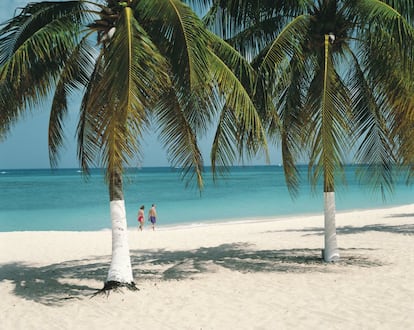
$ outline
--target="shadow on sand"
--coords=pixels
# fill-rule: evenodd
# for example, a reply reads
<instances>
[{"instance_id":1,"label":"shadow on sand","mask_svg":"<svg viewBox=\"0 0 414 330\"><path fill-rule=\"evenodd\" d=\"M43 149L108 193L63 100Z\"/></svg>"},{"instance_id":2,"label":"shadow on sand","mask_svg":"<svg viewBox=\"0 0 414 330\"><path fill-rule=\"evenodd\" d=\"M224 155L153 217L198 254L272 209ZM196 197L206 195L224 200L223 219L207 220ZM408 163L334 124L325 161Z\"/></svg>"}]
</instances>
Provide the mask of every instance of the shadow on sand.
<instances>
[{"instance_id":1,"label":"shadow on sand","mask_svg":"<svg viewBox=\"0 0 414 330\"><path fill-rule=\"evenodd\" d=\"M11 282L14 287L13 290L14 294L28 300L32 300L47 305L54 305L62 303L66 300L89 295L95 293L99 288L87 285L73 284L71 283L88 280L100 280L104 281L110 260L108 257L104 260L100 261L96 259L90 260L76 260L43 266L34 266L23 263L12 263L0 265L0 282Z\"/></svg>"},{"instance_id":2,"label":"shadow on sand","mask_svg":"<svg viewBox=\"0 0 414 330\"><path fill-rule=\"evenodd\" d=\"M336 231L338 235L355 234L359 234L369 232L383 232L396 234L409 235L414 235L414 224L394 225L390 225L375 224L359 227L347 226L337 227ZM298 229L292 229L277 231L269 231L265 233L278 232L303 232L308 233L307 235L324 235L324 228L320 227L310 227L312 228ZM402 215L396 215L400 217L404 215Z\"/></svg>"},{"instance_id":3,"label":"shadow on sand","mask_svg":"<svg viewBox=\"0 0 414 330\"><path fill-rule=\"evenodd\" d=\"M364 257L364 249L355 249L341 250L341 260L334 264L324 263L321 259L321 251L317 249L261 250L257 250L245 243L237 243L233 244L224 244L219 246L185 251L148 250L131 250L131 258L134 274L138 282L158 280L160 281L177 280L192 278L196 275L214 272L220 267L239 272L269 272L276 273L293 272L297 273L316 272L334 272L343 271L345 266L360 267L377 267L382 266L381 262ZM43 266L33 266L22 263L12 263L0 265L0 282L11 282L14 287L14 295L46 305L60 305L69 299L76 299L91 295L101 288L78 284L90 281L105 281L110 261L110 256L98 258L77 260Z\"/></svg>"}]
</instances>

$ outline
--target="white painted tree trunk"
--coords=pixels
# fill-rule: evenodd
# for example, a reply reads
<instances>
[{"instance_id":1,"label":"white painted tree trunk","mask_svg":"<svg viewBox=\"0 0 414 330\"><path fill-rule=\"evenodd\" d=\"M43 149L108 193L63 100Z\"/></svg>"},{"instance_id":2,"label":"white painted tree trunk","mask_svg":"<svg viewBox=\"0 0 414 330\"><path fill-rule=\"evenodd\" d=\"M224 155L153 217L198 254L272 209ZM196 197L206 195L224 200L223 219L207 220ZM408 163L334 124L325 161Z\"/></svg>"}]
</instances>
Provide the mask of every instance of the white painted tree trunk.
<instances>
[{"instance_id":1,"label":"white painted tree trunk","mask_svg":"<svg viewBox=\"0 0 414 330\"><path fill-rule=\"evenodd\" d=\"M339 254L339 250L337 245L335 215L336 211L335 206L335 192L324 192L324 229L325 247L323 253L323 257L326 262L330 262L338 260L340 258Z\"/></svg>"},{"instance_id":2,"label":"white painted tree trunk","mask_svg":"<svg viewBox=\"0 0 414 330\"><path fill-rule=\"evenodd\" d=\"M128 284L133 283L133 277L130 257L129 250L125 205L124 200L115 200L110 202L110 209L112 225L112 258L110 268L108 273L107 282L113 281Z\"/></svg>"}]
</instances>

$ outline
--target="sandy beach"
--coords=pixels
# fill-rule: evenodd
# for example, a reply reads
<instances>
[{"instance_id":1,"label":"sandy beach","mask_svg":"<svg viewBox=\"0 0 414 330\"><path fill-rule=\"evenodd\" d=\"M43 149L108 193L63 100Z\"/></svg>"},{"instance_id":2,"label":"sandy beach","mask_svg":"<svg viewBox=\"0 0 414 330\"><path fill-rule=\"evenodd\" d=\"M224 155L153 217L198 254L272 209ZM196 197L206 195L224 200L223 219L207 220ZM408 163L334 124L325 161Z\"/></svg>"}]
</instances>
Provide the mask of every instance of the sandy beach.
<instances>
[{"instance_id":1,"label":"sandy beach","mask_svg":"<svg viewBox=\"0 0 414 330\"><path fill-rule=\"evenodd\" d=\"M333 264L323 263L320 258L323 245L323 215L283 218L176 227L161 227L153 233L147 225L143 232L130 227L129 242L135 281L140 290L136 292L125 291L91 297L102 286L109 268L111 249L111 231L91 232L0 232L0 329L337 329L414 329L414 204L392 208L338 213L336 223L341 260Z\"/></svg>"}]
</instances>

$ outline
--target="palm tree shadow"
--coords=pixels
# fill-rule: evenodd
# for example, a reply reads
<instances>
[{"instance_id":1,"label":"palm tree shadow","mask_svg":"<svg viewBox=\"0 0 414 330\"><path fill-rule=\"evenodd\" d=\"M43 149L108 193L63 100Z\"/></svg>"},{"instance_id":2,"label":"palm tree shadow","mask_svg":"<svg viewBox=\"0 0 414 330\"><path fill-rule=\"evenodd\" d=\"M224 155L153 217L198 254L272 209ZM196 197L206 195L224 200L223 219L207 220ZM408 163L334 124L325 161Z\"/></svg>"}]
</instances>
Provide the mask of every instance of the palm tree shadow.
<instances>
[{"instance_id":1,"label":"palm tree shadow","mask_svg":"<svg viewBox=\"0 0 414 330\"><path fill-rule=\"evenodd\" d=\"M88 284L78 284L84 282L89 282L92 280L100 280L103 284L110 260L109 257L101 261L97 259L90 259L76 260L44 266L33 266L18 262L0 265L0 282L11 282L14 286L13 291L15 295L46 305L59 305L70 299L78 299L85 296L91 295L99 289Z\"/></svg>"},{"instance_id":2,"label":"palm tree shadow","mask_svg":"<svg viewBox=\"0 0 414 330\"><path fill-rule=\"evenodd\" d=\"M360 227L347 226L337 227L336 232L341 235L352 234L359 234L369 232L383 232L396 234L409 235L414 235L414 224L394 225L373 224ZM269 231L265 233L280 232L301 232L308 233L304 236L316 235L320 236L324 234L324 228L320 227L310 227L312 228L297 229L293 229L278 231Z\"/></svg>"},{"instance_id":3,"label":"palm tree shadow","mask_svg":"<svg viewBox=\"0 0 414 330\"><path fill-rule=\"evenodd\" d=\"M158 280L164 281L191 278L197 275L215 272L220 268L246 273L250 272L287 273L332 272L343 271L343 266L368 267L377 267L382 266L381 262L364 257L361 249L342 250L342 260L334 264L327 264L322 261L319 249L256 250L252 249L251 245L244 243L235 243L206 248L204 247L194 250L172 251L162 250L137 250L131 251L131 258L135 277L138 282ZM89 259L75 260L44 266L34 266L18 262L0 265L0 282L10 282L13 286L14 295L46 305L63 305L67 300L91 297L100 289L105 280L110 262L110 256L103 256Z\"/></svg>"},{"instance_id":4,"label":"palm tree shadow","mask_svg":"<svg viewBox=\"0 0 414 330\"><path fill-rule=\"evenodd\" d=\"M414 213L400 213L396 214L392 214L386 217L389 218L395 218L410 217L414 217Z\"/></svg>"},{"instance_id":5,"label":"palm tree shadow","mask_svg":"<svg viewBox=\"0 0 414 330\"><path fill-rule=\"evenodd\" d=\"M328 272L340 271L343 266L370 267L377 267L382 266L381 262L364 257L363 252L355 253L357 249L341 250L341 260L333 265L324 262L321 257L321 249L255 250L245 243L236 243L234 244L224 244L216 247L200 248L196 250L182 251L151 250L143 251L132 251L133 264L137 265L134 269L135 275L142 279L179 280L193 277L200 274L214 272L221 267L234 271L245 273L258 272L289 273Z\"/></svg>"},{"instance_id":6,"label":"palm tree shadow","mask_svg":"<svg viewBox=\"0 0 414 330\"><path fill-rule=\"evenodd\" d=\"M397 234L408 235L414 235L414 224L394 225L390 225L374 224L372 225L368 225L361 227L356 227L348 226L340 227L338 231L341 234L358 234L368 232L381 232Z\"/></svg>"}]
</instances>

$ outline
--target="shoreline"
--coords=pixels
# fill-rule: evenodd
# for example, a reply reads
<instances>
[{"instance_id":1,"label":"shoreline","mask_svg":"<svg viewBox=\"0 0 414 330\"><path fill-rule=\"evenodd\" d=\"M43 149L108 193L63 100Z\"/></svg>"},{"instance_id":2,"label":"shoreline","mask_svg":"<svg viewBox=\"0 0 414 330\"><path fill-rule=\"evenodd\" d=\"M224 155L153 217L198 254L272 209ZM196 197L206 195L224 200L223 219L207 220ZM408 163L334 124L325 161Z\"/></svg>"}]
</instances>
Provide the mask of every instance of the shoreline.
<instances>
[{"instance_id":1,"label":"shoreline","mask_svg":"<svg viewBox=\"0 0 414 330\"><path fill-rule=\"evenodd\" d=\"M125 203L128 225L133 229L136 225L136 215L141 204L148 207L153 203L158 204L159 217L158 226L187 224L194 225L209 223L259 219L266 219L314 215L323 213L323 194L318 190L314 191L305 180L296 199L288 193L282 170L259 166L242 167L237 169L225 179L214 182L210 176L206 177L205 188L201 194L195 187L185 187L176 173L161 168L149 169L129 176L125 183ZM2 198L0 205L0 232L25 231L96 231L110 229L111 225L107 187L101 175L92 175L89 181L83 182L82 177L76 171L59 169L54 175L36 170L2 176L2 182L5 188L0 194ZM390 207L412 203L413 187L407 186L401 182L396 183L395 190L384 202L379 192L370 190L368 186L358 184L353 167L346 167L346 176L349 180L349 185L341 185L336 195L336 208L338 212L359 209ZM305 167L300 173L305 176Z\"/></svg>"},{"instance_id":2,"label":"shoreline","mask_svg":"<svg viewBox=\"0 0 414 330\"><path fill-rule=\"evenodd\" d=\"M237 218L231 218L211 220L201 220L196 222L190 223L182 223L168 224L164 225L162 224L158 226L159 230L167 230L171 228L180 228L178 229L189 227L207 227L213 225L230 225L234 224L257 223L263 223L277 221L281 221L294 220L294 218L305 219L303 218L323 217L323 212L316 212L314 213L286 214L274 216L253 217ZM414 207L414 203L410 203L411 204L392 205L384 207L366 208L360 208L336 211L336 216L341 216L356 212L385 211L392 209L402 208L407 207ZM133 230L135 226L128 226L128 230ZM103 230L111 230L110 228L102 229Z\"/></svg>"},{"instance_id":3,"label":"shoreline","mask_svg":"<svg viewBox=\"0 0 414 330\"><path fill-rule=\"evenodd\" d=\"M338 263L323 263L320 254L323 247L323 215L278 217L270 219L219 223L197 226L161 227L154 232L148 227L141 233L136 227L128 230L131 259L135 281L140 290L136 292L122 291L91 298L91 294L102 288L110 264L111 248L111 231L46 231L0 232L0 310L0 323L3 329L57 329L115 329L147 328L164 329L290 329L328 328L333 329L414 329L414 288L412 284L414 269L414 203L404 206L356 211L336 212L337 235L341 259Z\"/></svg>"},{"instance_id":4,"label":"shoreline","mask_svg":"<svg viewBox=\"0 0 414 330\"><path fill-rule=\"evenodd\" d=\"M156 229L160 230L165 230L187 228L206 227L214 225L225 225L249 223L257 223L279 221L283 221L297 218L301 219L306 218L311 218L321 216L323 217L323 211L321 212L302 213L294 214L285 214L270 216L263 216L226 218L222 219L198 220L191 222L182 222L163 224L162 221L157 221ZM336 210L336 217L356 212L385 211L392 209L395 209L407 207L414 207L414 203L410 203L408 204L399 204L379 207L365 208L359 208L343 210ZM87 232L91 233L96 232L106 232L111 231L110 227L93 230L55 230L57 229L49 230L22 230L0 231L0 233L32 232ZM131 220L127 219L128 223L128 230L133 231L138 227L137 220ZM145 227L151 226L146 219Z\"/></svg>"}]
</instances>

